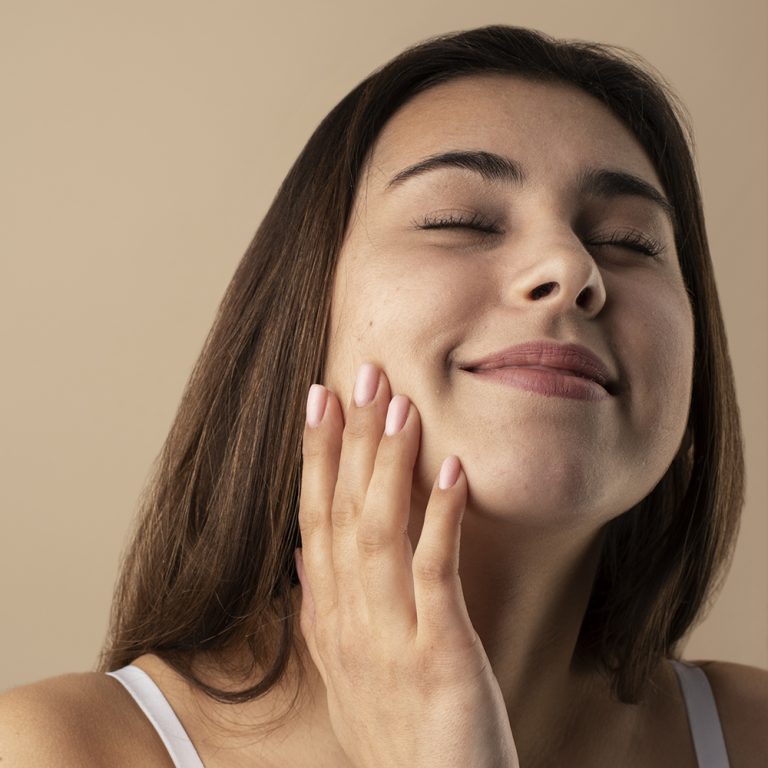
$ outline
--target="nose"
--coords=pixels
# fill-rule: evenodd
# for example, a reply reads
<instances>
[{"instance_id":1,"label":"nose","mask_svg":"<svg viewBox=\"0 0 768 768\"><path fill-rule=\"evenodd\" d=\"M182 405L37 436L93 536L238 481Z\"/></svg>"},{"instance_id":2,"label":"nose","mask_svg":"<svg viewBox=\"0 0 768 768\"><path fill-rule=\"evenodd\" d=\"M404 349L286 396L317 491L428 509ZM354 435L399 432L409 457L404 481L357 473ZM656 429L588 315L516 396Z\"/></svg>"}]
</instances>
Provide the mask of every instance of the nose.
<instances>
[{"instance_id":1,"label":"nose","mask_svg":"<svg viewBox=\"0 0 768 768\"><path fill-rule=\"evenodd\" d=\"M528 306L537 302L551 314L576 313L583 318L595 317L606 303L606 290L602 275L594 259L576 236L572 236L547 241L539 240L537 244L532 243L522 251L516 248L515 263L524 265L517 272L511 287L513 301Z\"/></svg>"}]
</instances>

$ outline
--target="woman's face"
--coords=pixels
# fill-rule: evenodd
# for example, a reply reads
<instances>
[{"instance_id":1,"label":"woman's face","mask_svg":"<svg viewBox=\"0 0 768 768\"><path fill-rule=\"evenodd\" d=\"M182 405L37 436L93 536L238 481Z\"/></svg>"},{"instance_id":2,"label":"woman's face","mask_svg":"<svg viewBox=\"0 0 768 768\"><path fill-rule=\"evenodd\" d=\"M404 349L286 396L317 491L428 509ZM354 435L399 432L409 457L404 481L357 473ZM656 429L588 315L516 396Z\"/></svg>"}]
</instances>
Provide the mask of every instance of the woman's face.
<instances>
[{"instance_id":1,"label":"woman's face","mask_svg":"<svg viewBox=\"0 0 768 768\"><path fill-rule=\"evenodd\" d=\"M509 518L533 527L595 525L627 510L647 494L663 475L681 444L688 414L693 360L693 319L676 254L672 223L663 205L606 171L633 175L664 195L656 173L633 134L600 102L575 88L559 84L541 84L506 75L482 75L453 80L417 95L394 115L382 131L361 181L335 276L325 382L339 397L346 412L358 366L368 360L384 368L394 393L406 394L419 410L422 426L421 447L414 474L414 503L424 506L443 458L453 452L460 457L469 482L469 508L479 515ZM568 397L515 386L461 366L510 347L532 341L582 345L603 360L612 381L605 390L596 384L575 390L596 397ZM450 160L392 179L427 157L463 152L476 153L459 168ZM655 256L638 250L648 240L663 249ZM550 373L531 374L534 384L552 382ZM495 164L477 153L492 153L506 160ZM641 243L608 244L629 235Z\"/></svg>"}]
</instances>

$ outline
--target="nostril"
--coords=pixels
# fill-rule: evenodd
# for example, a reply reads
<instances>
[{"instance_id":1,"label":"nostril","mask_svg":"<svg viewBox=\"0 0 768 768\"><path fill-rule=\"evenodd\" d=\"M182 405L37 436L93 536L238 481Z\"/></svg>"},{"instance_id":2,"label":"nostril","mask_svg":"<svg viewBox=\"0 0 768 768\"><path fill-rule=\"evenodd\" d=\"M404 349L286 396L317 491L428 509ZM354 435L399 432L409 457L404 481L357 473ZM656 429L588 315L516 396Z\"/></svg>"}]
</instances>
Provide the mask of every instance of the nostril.
<instances>
[{"instance_id":1,"label":"nostril","mask_svg":"<svg viewBox=\"0 0 768 768\"><path fill-rule=\"evenodd\" d=\"M586 307L590 302L592 295L592 289L587 285L578 296L576 300L576 304L581 308Z\"/></svg>"},{"instance_id":2,"label":"nostril","mask_svg":"<svg viewBox=\"0 0 768 768\"><path fill-rule=\"evenodd\" d=\"M553 282L549 282L541 285L534 289L531 293L531 298L536 300L551 293L553 291L557 284Z\"/></svg>"}]
</instances>

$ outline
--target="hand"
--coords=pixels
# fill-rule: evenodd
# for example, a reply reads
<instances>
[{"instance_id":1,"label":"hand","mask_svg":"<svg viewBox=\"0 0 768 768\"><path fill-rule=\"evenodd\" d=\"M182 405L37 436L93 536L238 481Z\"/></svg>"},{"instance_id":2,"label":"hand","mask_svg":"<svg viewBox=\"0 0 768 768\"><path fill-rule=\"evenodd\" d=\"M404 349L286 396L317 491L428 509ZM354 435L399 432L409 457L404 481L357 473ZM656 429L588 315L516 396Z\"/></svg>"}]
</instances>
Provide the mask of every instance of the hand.
<instances>
[{"instance_id":1,"label":"hand","mask_svg":"<svg viewBox=\"0 0 768 768\"><path fill-rule=\"evenodd\" d=\"M354 391L364 396L367 382L370 402L359 407L352 398L346 426L339 401L326 387L312 385L303 440L303 471L299 514L303 551L297 550L297 565L302 585L300 627L311 656L325 684L330 721L339 742L355 768L517 768L518 761L503 697L479 638L469 618L458 573L460 526L466 503L467 481L456 456L446 458L441 473L443 480L455 478L453 486L442 489L436 479L425 512L423 528L414 554L407 532L413 471L420 440L420 417L414 405L402 394L392 399L387 376L372 365L364 365ZM322 419L313 427L313 412Z\"/></svg>"}]
</instances>

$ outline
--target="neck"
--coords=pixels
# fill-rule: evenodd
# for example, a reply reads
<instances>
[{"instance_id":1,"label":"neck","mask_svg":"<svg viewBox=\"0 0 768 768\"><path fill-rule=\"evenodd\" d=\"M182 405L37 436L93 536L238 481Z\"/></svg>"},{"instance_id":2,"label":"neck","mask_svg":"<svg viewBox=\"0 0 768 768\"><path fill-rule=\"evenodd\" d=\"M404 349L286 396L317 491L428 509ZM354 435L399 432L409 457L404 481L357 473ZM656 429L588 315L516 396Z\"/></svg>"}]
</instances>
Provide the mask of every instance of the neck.
<instances>
[{"instance_id":1,"label":"neck","mask_svg":"<svg viewBox=\"0 0 768 768\"><path fill-rule=\"evenodd\" d=\"M475 515L468 509L462 522L460 572L463 593L470 617L486 652L502 693L522 766L553 765L577 743L585 751L592 748L586 735L601 731L593 726L595 715L606 725L608 718L621 718L622 729L629 731L632 713L617 707L611 700L607 681L576 657L577 640L591 591L603 541L602 530L522 533L507 521ZM324 685L307 652L305 656L311 675L307 686L317 717L327 720ZM412 518L409 532L414 550L423 519Z\"/></svg>"},{"instance_id":2,"label":"neck","mask_svg":"<svg viewBox=\"0 0 768 768\"><path fill-rule=\"evenodd\" d=\"M599 676L576 658L577 641L591 592L603 539L601 531L522 532L506 521L473 515L467 509L462 526L460 576L470 618L483 644L500 687L520 755L553 748L553 733L568 741L571 726L575 729L588 699L593 697L600 682Z\"/></svg>"},{"instance_id":3,"label":"neck","mask_svg":"<svg viewBox=\"0 0 768 768\"><path fill-rule=\"evenodd\" d=\"M634 708L620 707L610 698L607 680L576 658L577 640L589 598L602 544L601 530L581 533L571 530L557 534L513 531L508 521L474 515L468 509L462 524L460 572L464 597L472 623L482 642L503 695L522 766L562 765L562 755L574 755L574 749L586 756L602 747L591 742L596 733L605 735L610 730L630 733L636 724ZM297 587L293 592L295 630L307 675L300 692L297 718L288 722L296 761L303 748L302 733L312 733L337 766L347 765L330 725L324 684L303 642L298 620L302 590ZM285 705L291 700L297 672L296 659L292 657L287 675L270 698ZM266 705L253 702L242 706L244 720L252 724ZM411 537L414 545L418 540L411 523ZM319 754L307 745L307 754ZM270 714L281 711L278 705Z\"/></svg>"}]
</instances>

